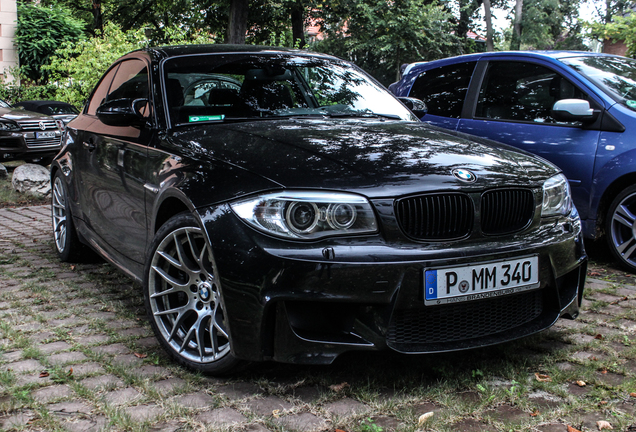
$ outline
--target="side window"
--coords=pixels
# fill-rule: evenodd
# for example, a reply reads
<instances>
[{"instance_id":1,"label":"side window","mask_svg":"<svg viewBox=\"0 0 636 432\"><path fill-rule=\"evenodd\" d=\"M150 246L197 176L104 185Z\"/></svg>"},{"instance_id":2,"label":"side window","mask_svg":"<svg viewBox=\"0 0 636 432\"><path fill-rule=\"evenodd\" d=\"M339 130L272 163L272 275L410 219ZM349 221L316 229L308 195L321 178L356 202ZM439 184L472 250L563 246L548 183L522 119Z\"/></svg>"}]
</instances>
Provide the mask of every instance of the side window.
<instances>
[{"instance_id":1,"label":"side window","mask_svg":"<svg viewBox=\"0 0 636 432\"><path fill-rule=\"evenodd\" d=\"M105 101L107 95L114 76L118 68L118 66L111 69L104 77L100 82L98 86L94 92L92 97L88 105L87 114L92 115L96 115L96 111L99 106Z\"/></svg>"},{"instance_id":2,"label":"side window","mask_svg":"<svg viewBox=\"0 0 636 432\"><path fill-rule=\"evenodd\" d=\"M429 113L434 115L455 118L460 118L463 105L470 81L476 62L467 62L442 67L422 72L415 81L410 92L409 96L423 100L427 105Z\"/></svg>"},{"instance_id":3,"label":"side window","mask_svg":"<svg viewBox=\"0 0 636 432\"><path fill-rule=\"evenodd\" d=\"M105 101L120 99L131 99L148 98L148 72L146 64L142 61L138 60L129 60L121 63L116 74Z\"/></svg>"},{"instance_id":4,"label":"side window","mask_svg":"<svg viewBox=\"0 0 636 432\"><path fill-rule=\"evenodd\" d=\"M550 69L536 64L521 62L490 62L480 92L475 114L475 118L495 119L554 124L576 124L559 122L552 117L551 112L554 103L559 100L572 98L588 100L587 96L561 75Z\"/></svg>"}]
</instances>

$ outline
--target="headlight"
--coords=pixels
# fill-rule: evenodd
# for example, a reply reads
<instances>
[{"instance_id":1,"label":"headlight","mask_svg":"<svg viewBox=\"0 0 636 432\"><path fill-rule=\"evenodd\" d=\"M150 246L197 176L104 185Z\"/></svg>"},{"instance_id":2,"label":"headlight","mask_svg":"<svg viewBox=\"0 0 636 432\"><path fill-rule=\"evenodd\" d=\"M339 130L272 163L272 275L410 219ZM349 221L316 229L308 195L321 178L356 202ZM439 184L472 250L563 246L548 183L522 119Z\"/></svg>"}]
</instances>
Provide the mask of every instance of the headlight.
<instances>
[{"instance_id":1,"label":"headlight","mask_svg":"<svg viewBox=\"0 0 636 432\"><path fill-rule=\"evenodd\" d=\"M570 193L569 183L563 174L559 174L545 181L543 188L542 217L556 216L561 215L566 215L570 213L573 205Z\"/></svg>"},{"instance_id":2,"label":"headlight","mask_svg":"<svg viewBox=\"0 0 636 432\"><path fill-rule=\"evenodd\" d=\"M296 239L316 239L324 237L350 234L377 233L377 225L373 211L369 202L364 198L357 195L342 193L296 191L267 194L232 203L231 207L238 216L253 227L271 234Z\"/></svg>"},{"instance_id":3,"label":"headlight","mask_svg":"<svg viewBox=\"0 0 636 432\"><path fill-rule=\"evenodd\" d=\"M3 131L13 131L18 130L21 128L15 123L14 123L6 121L0 121L0 130Z\"/></svg>"}]
</instances>

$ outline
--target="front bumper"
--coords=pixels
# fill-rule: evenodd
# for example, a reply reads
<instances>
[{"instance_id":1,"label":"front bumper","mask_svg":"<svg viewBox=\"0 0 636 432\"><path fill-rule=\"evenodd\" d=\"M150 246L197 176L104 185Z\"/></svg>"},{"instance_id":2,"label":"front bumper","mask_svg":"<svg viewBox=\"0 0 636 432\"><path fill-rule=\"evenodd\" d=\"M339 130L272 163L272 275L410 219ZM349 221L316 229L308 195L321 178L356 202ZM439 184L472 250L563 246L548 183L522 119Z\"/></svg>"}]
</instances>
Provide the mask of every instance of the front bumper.
<instances>
[{"instance_id":1,"label":"front bumper","mask_svg":"<svg viewBox=\"0 0 636 432\"><path fill-rule=\"evenodd\" d=\"M577 317L582 298L587 262L582 239L580 222L575 212L571 217L545 223L519 234L468 242L416 243L405 238L383 235L334 239L307 243L291 242L270 237L255 231L237 219L227 206L203 210L199 215L210 240L220 276L234 355L247 360L271 359L282 362L317 364L329 364L341 353L353 350L375 350L388 348L405 353L427 353L458 350L485 346L524 337L550 327L560 316ZM424 306L424 273L426 269L515 258L537 254L539 261L539 289L483 300L432 306Z\"/></svg>"},{"instance_id":2,"label":"front bumper","mask_svg":"<svg viewBox=\"0 0 636 432\"><path fill-rule=\"evenodd\" d=\"M47 156L51 156L57 154L61 148L61 140L62 136L60 130L54 130L55 136L50 138L37 138L36 132L28 131L20 131L10 132L4 131L0 132L0 160L9 160L22 159L26 157L32 159Z\"/></svg>"}]
</instances>

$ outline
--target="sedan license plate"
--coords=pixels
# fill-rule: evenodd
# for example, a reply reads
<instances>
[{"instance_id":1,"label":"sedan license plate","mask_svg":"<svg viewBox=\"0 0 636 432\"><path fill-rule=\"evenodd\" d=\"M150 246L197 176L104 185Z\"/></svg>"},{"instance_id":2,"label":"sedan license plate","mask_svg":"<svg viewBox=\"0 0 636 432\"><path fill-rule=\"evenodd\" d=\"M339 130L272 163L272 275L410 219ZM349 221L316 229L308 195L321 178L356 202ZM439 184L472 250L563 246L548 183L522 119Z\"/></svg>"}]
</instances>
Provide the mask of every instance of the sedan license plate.
<instances>
[{"instance_id":1,"label":"sedan license plate","mask_svg":"<svg viewBox=\"0 0 636 432\"><path fill-rule=\"evenodd\" d=\"M539 274L538 255L512 260L505 260L478 264L427 270L425 272L425 305L433 305L489 298L539 288Z\"/></svg>"},{"instance_id":2,"label":"sedan license plate","mask_svg":"<svg viewBox=\"0 0 636 432\"><path fill-rule=\"evenodd\" d=\"M56 132L54 131L47 131L43 132L36 132L36 138L38 139L55 138L56 136Z\"/></svg>"}]
</instances>

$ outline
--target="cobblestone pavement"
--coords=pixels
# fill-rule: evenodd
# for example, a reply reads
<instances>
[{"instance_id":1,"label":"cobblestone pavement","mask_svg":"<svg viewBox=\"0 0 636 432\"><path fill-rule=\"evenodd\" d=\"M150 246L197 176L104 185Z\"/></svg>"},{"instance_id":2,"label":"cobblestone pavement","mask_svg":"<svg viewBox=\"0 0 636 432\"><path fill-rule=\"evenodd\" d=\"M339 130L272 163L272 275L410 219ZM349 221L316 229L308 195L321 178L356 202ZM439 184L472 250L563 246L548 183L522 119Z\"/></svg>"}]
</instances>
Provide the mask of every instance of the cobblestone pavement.
<instances>
[{"instance_id":1,"label":"cobblestone pavement","mask_svg":"<svg viewBox=\"0 0 636 432\"><path fill-rule=\"evenodd\" d=\"M0 209L0 430L63 430L76 431L121 430L178 431L201 430L286 431L361 431L365 432L434 430L445 431L530 431L552 432L573 430L636 430L636 287L631 276L605 265L591 264L583 313L576 321L560 320L552 329L523 340L491 348L444 355L407 356L390 353L355 353L343 356L327 368L266 363L253 365L238 375L222 379L196 375L172 363L159 348L146 321L140 288L105 262L72 265L60 263L53 252L48 205L13 209Z\"/></svg>"}]
</instances>

